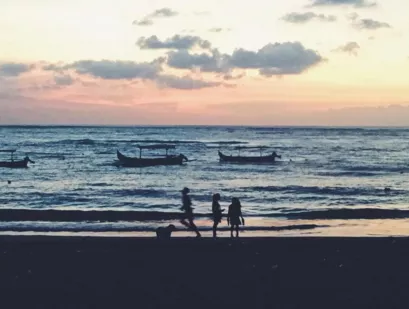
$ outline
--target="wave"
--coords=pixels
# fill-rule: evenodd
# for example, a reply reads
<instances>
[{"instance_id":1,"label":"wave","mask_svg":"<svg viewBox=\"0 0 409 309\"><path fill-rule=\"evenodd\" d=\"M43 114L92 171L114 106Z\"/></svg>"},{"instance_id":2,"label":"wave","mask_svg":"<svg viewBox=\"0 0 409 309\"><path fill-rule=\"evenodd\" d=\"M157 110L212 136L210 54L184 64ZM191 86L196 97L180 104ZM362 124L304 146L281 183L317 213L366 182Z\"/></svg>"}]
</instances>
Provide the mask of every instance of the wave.
<instances>
[{"instance_id":1,"label":"wave","mask_svg":"<svg viewBox=\"0 0 409 309\"><path fill-rule=\"evenodd\" d=\"M63 210L47 209L43 210L25 209L0 209L0 221L6 222L29 221L68 222L129 222L158 221L179 220L181 217L181 213L174 212L154 211L126 211L104 210ZM296 220L330 220L337 219L341 220L360 219L402 219L409 218L409 210L405 209L353 208L341 208L339 209L313 210L291 210L272 213L254 214L244 214L245 217L284 218ZM194 217L201 218L210 218L213 216L209 213L197 213Z\"/></svg>"},{"instance_id":2,"label":"wave","mask_svg":"<svg viewBox=\"0 0 409 309\"><path fill-rule=\"evenodd\" d=\"M105 182L98 182L96 183L92 183L88 184L88 186L95 187L104 187L112 185Z\"/></svg>"},{"instance_id":3,"label":"wave","mask_svg":"<svg viewBox=\"0 0 409 309\"><path fill-rule=\"evenodd\" d=\"M38 155L37 153L33 153L34 152L30 153L26 153L30 156L31 155L33 155L34 158L39 159L51 159L64 160L66 159L66 155L56 154L46 154Z\"/></svg>"},{"instance_id":4,"label":"wave","mask_svg":"<svg viewBox=\"0 0 409 309\"><path fill-rule=\"evenodd\" d=\"M409 210L395 209L385 209L371 208L349 209L343 208L341 209L318 210L310 211L294 212L285 214L285 217L292 219L354 219L400 219L409 218ZM278 215L272 215L276 217Z\"/></svg>"},{"instance_id":5,"label":"wave","mask_svg":"<svg viewBox=\"0 0 409 309\"><path fill-rule=\"evenodd\" d=\"M35 146L37 147L43 145L47 146L64 145L105 145L128 144L167 144L184 145L188 144L193 145L202 145L211 148L216 146L241 145L249 144L245 141L231 140L210 141L190 140L182 140L174 139L176 140L152 139L92 139L86 138L84 139L65 139L53 141L40 142L36 143L27 143L26 146Z\"/></svg>"},{"instance_id":6,"label":"wave","mask_svg":"<svg viewBox=\"0 0 409 309\"><path fill-rule=\"evenodd\" d=\"M157 197L166 196L166 192L162 190L146 189L118 189L116 190L104 190L104 195L108 196L112 195L119 196L128 196L126 197L133 196L143 196L144 198L153 197Z\"/></svg>"},{"instance_id":7,"label":"wave","mask_svg":"<svg viewBox=\"0 0 409 309\"><path fill-rule=\"evenodd\" d=\"M343 171L345 172L340 171L338 172L322 172L316 173L317 176L336 177L372 177L381 175L383 173L375 172L367 172L361 171L363 172L355 171Z\"/></svg>"},{"instance_id":8,"label":"wave","mask_svg":"<svg viewBox=\"0 0 409 309\"><path fill-rule=\"evenodd\" d=\"M328 195L357 196L381 196L385 195L392 196L409 194L409 192L405 190L401 190L395 189L385 192L384 188L364 187L329 187L307 186L282 186L284 187L276 186L257 186L253 187L245 187L241 190L248 190L266 192L281 192L295 194L305 194Z\"/></svg>"},{"instance_id":9,"label":"wave","mask_svg":"<svg viewBox=\"0 0 409 309\"><path fill-rule=\"evenodd\" d=\"M248 144L248 142L244 141L238 141L232 140L234 141L214 141L204 142L208 145L233 145Z\"/></svg>"},{"instance_id":10,"label":"wave","mask_svg":"<svg viewBox=\"0 0 409 309\"><path fill-rule=\"evenodd\" d=\"M97 141L90 139L67 139L58 141L52 142L49 143L56 144L68 144L85 145L93 145L97 143Z\"/></svg>"},{"instance_id":11,"label":"wave","mask_svg":"<svg viewBox=\"0 0 409 309\"><path fill-rule=\"evenodd\" d=\"M403 173L404 172L409 172L409 168L406 166L401 166L401 167L394 165L396 166L392 166L372 165L363 165L361 166L354 165L350 166L344 166L341 168L347 171L358 172L363 172L361 171L368 172L384 173L393 172L397 173L399 172Z\"/></svg>"},{"instance_id":12,"label":"wave","mask_svg":"<svg viewBox=\"0 0 409 309\"><path fill-rule=\"evenodd\" d=\"M153 225L149 226L125 225L121 224L114 225L112 224L100 224L96 223L88 224L57 224L49 222L14 222L7 224L0 224L0 231L5 232L5 231L10 232L154 232L158 226ZM250 226L252 227L243 226L240 231L276 231L309 230L319 228L328 227L327 225L305 224L298 225L276 226ZM212 227L199 227L197 228L201 231L211 231ZM229 231L229 227L219 227L218 231ZM177 229L173 232L186 231L186 229Z\"/></svg>"},{"instance_id":13,"label":"wave","mask_svg":"<svg viewBox=\"0 0 409 309\"><path fill-rule=\"evenodd\" d=\"M129 143L139 143L144 144L142 143L163 144L204 144L203 142L192 140L174 140L152 139L104 139L100 140L88 139L66 139L62 140L45 142L45 144L51 144L74 145L83 145L106 144Z\"/></svg>"},{"instance_id":14,"label":"wave","mask_svg":"<svg viewBox=\"0 0 409 309\"><path fill-rule=\"evenodd\" d=\"M0 221L39 221L62 222L91 221L109 222L126 221L150 221L173 220L180 219L181 213L170 212L144 211L135 211L93 210L60 210L48 209L44 210L24 209L0 209ZM196 217L210 217L210 214L197 214Z\"/></svg>"}]
</instances>

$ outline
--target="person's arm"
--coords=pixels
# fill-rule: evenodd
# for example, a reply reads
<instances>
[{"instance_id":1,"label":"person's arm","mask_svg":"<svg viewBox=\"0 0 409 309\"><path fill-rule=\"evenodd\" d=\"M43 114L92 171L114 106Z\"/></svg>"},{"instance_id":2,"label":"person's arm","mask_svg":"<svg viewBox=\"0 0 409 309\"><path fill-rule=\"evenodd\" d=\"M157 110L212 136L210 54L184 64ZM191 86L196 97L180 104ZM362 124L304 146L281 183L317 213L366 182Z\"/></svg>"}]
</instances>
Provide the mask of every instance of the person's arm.
<instances>
[{"instance_id":1,"label":"person's arm","mask_svg":"<svg viewBox=\"0 0 409 309\"><path fill-rule=\"evenodd\" d=\"M227 223L229 227L230 225L230 220L231 210L231 206L229 206L228 210L227 219Z\"/></svg>"},{"instance_id":2,"label":"person's arm","mask_svg":"<svg viewBox=\"0 0 409 309\"><path fill-rule=\"evenodd\" d=\"M221 206L218 202L217 205L217 211L216 209L217 214L221 216L223 211L221 208Z\"/></svg>"},{"instance_id":3,"label":"person's arm","mask_svg":"<svg viewBox=\"0 0 409 309\"><path fill-rule=\"evenodd\" d=\"M245 221L242 214L241 207L240 209L240 216L242 220L242 224L245 225Z\"/></svg>"},{"instance_id":4,"label":"person's arm","mask_svg":"<svg viewBox=\"0 0 409 309\"><path fill-rule=\"evenodd\" d=\"M182 206L180 208L181 211L184 211L185 209L185 199L186 198L182 197Z\"/></svg>"}]
</instances>

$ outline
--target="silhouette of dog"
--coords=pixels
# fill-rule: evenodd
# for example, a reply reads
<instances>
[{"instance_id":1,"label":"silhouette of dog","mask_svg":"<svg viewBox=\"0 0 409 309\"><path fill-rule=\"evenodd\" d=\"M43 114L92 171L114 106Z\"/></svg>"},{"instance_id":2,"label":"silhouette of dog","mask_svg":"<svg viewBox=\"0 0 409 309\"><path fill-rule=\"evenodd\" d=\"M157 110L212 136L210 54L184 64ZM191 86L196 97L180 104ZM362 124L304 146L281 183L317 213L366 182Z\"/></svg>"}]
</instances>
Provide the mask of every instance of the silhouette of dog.
<instances>
[{"instance_id":1,"label":"silhouette of dog","mask_svg":"<svg viewBox=\"0 0 409 309\"><path fill-rule=\"evenodd\" d=\"M176 230L175 226L172 224L171 224L166 227L159 227L156 229L156 233L157 239L170 239L171 237L171 233Z\"/></svg>"}]
</instances>

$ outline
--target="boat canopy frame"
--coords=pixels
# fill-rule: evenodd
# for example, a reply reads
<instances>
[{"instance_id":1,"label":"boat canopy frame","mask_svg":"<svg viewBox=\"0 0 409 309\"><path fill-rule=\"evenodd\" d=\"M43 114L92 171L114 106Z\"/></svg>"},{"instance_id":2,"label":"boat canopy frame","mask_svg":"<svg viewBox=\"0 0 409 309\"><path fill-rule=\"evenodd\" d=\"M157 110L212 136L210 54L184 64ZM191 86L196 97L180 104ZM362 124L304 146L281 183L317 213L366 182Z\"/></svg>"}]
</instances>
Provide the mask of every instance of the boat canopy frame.
<instances>
[{"instance_id":1,"label":"boat canopy frame","mask_svg":"<svg viewBox=\"0 0 409 309\"><path fill-rule=\"evenodd\" d=\"M166 156L168 156L168 150L171 149L175 149L176 147L175 145L167 144L153 144L149 145L137 145L137 148L139 148L139 158L143 157L142 156L142 150L145 149L151 150L164 149L166 152Z\"/></svg>"},{"instance_id":2,"label":"boat canopy frame","mask_svg":"<svg viewBox=\"0 0 409 309\"><path fill-rule=\"evenodd\" d=\"M237 146L233 148L236 150L238 150L239 154L240 157L241 150L250 149L259 149L260 153L260 156L262 156L262 151L267 149L271 149L273 147L263 146Z\"/></svg>"},{"instance_id":3,"label":"boat canopy frame","mask_svg":"<svg viewBox=\"0 0 409 309\"><path fill-rule=\"evenodd\" d=\"M14 161L14 153L18 150L14 149L6 149L4 150L0 150L0 153L10 153L10 160L13 161Z\"/></svg>"}]
</instances>

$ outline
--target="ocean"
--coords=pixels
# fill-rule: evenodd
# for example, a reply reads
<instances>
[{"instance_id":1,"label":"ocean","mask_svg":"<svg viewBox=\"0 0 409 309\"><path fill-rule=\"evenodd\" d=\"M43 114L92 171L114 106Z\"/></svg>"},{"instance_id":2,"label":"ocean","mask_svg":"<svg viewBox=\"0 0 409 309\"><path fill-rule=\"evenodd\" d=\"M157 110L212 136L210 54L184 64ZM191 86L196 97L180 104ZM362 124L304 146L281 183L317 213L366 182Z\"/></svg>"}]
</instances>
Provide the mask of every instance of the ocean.
<instances>
[{"instance_id":1,"label":"ocean","mask_svg":"<svg viewBox=\"0 0 409 309\"><path fill-rule=\"evenodd\" d=\"M27 155L36 162L25 169L0 168L0 233L57 233L74 234L83 233L105 235L112 233L126 236L138 234L152 236L155 228L172 223L183 229L177 220L181 201L181 188L190 187L198 226L204 231L210 231L212 223L207 215L211 212L211 197L213 193L221 193L221 207L227 209L232 197L239 197L247 223L243 230L245 236L282 235L354 235L359 236L408 235L409 201L408 175L409 171L409 128L236 127L178 126L174 127L43 126L2 126L0 130L0 149L17 149L16 160ZM165 166L138 168L120 168L114 165L117 150L128 156L139 156L137 145L160 144L176 144L175 154L183 153L190 161L181 166ZM218 149L227 154L237 154L236 146L267 146L283 157L273 165L243 165L219 163ZM165 154L163 150L144 150L143 156L156 156ZM259 150L241 150L242 155L259 155ZM222 235L228 235L226 221L220 224ZM81 217L88 210L97 220ZM59 214L68 210L74 216L70 219ZM0 161L9 159L8 154L1 153Z\"/></svg>"}]
</instances>

